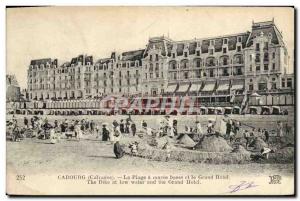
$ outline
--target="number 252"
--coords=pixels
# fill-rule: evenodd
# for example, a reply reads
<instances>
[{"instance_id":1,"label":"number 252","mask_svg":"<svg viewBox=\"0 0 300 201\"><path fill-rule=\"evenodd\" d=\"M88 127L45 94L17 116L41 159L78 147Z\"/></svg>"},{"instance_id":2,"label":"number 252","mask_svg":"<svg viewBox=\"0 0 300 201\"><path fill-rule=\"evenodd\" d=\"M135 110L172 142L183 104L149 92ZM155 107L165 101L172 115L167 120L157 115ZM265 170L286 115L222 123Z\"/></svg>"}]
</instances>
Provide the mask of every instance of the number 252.
<instances>
[{"instance_id":1,"label":"number 252","mask_svg":"<svg viewBox=\"0 0 300 201\"><path fill-rule=\"evenodd\" d=\"M16 175L16 180L25 180L25 175Z\"/></svg>"}]
</instances>

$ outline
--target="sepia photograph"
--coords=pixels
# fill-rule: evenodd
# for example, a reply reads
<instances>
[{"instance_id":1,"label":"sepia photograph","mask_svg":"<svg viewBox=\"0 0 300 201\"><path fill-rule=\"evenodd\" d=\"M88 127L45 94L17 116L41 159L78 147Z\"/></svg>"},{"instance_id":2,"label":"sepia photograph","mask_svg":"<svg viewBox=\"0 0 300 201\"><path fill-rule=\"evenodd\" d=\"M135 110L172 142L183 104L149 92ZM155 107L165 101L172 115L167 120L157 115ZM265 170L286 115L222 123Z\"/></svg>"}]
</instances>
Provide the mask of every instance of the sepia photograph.
<instances>
[{"instance_id":1,"label":"sepia photograph","mask_svg":"<svg viewBox=\"0 0 300 201\"><path fill-rule=\"evenodd\" d=\"M296 111L295 42L295 7L220 7L182 6L78 6L12 7L6 6L6 194L13 196L74 196L78 195L89 196L295 196Z\"/></svg>"}]
</instances>

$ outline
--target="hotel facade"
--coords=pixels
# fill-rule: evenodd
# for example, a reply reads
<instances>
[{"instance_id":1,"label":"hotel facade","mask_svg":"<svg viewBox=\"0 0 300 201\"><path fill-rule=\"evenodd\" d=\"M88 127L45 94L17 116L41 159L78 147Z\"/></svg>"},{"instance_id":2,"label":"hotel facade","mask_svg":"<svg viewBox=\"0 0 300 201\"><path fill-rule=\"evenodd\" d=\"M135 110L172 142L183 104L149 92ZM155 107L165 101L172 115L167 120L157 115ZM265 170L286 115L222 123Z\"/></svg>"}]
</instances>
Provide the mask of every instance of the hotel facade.
<instances>
[{"instance_id":1,"label":"hotel facade","mask_svg":"<svg viewBox=\"0 0 300 201\"><path fill-rule=\"evenodd\" d=\"M197 97L198 106L246 106L289 106L294 105L294 74L287 74L289 56L281 34L273 21L252 23L251 31L229 35L200 39L176 41L164 36L150 38L145 49L118 53L113 51L109 58L96 59L92 56L82 55L72 58L70 62L61 63L56 59L49 58L45 59L32 60L29 65L27 79L28 83L27 90L31 102L44 102L43 108L56 109L63 108L53 103L67 101L80 101L97 100L105 96L142 97L152 97L193 96Z\"/></svg>"}]
</instances>

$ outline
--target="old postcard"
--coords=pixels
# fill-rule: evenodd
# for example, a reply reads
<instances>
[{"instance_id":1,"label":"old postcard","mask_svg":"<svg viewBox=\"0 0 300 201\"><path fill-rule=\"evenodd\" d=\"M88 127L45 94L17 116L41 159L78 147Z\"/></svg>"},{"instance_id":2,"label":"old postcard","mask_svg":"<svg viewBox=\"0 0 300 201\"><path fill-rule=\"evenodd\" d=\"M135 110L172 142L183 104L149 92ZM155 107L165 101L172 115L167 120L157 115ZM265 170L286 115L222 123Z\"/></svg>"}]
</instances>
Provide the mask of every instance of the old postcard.
<instances>
[{"instance_id":1,"label":"old postcard","mask_svg":"<svg viewBox=\"0 0 300 201\"><path fill-rule=\"evenodd\" d=\"M294 7L56 7L49 7L11 7L6 9L7 64L6 85L6 190L8 195L107 195L116 196L125 195L136 196L140 195L235 196L239 195L262 196L295 195L295 122L294 31Z\"/></svg>"}]
</instances>

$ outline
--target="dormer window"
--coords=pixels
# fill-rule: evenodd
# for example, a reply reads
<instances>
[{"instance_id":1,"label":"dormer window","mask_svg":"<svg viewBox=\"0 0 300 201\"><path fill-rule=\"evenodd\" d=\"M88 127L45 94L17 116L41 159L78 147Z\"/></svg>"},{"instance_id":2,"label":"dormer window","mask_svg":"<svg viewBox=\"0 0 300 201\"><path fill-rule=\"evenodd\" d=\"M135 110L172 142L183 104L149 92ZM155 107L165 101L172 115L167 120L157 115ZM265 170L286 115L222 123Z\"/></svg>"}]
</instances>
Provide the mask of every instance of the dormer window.
<instances>
[{"instance_id":1,"label":"dormer window","mask_svg":"<svg viewBox=\"0 0 300 201\"><path fill-rule=\"evenodd\" d=\"M71 67L74 67L74 64L71 64Z\"/></svg>"},{"instance_id":2,"label":"dormer window","mask_svg":"<svg viewBox=\"0 0 300 201\"><path fill-rule=\"evenodd\" d=\"M223 43L226 44L228 44L228 39L224 39Z\"/></svg>"},{"instance_id":3,"label":"dormer window","mask_svg":"<svg viewBox=\"0 0 300 201\"><path fill-rule=\"evenodd\" d=\"M237 46L237 52L241 52L241 46Z\"/></svg>"},{"instance_id":4,"label":"dormer window","mask_svg":"<svg viewBox=\"0 0 300 201\"><path fill-rule=\"evenodd\" d=\"M242 42L242 37L240 35L238 38L238 42Z\"/></svg>"},{"instance_id":5,"label":"dormer window","mask_svg":"<svg viewBox=\"0 0 300 201\"><path fill-rule=\"evenodd\" d=\"M213 55L214 51L213 49L209 49L209 54L212 55Z\"/></svg>"},{"instance_id":6,"label":"dormer window","mask_svg":"<svg viewBox=\"0 0 300 201\"><path fill-rule=\"evenodd\" d=\"M227 53L227 48L223 48L223 53Z\"/></svg>"},{"instance_id":7,"label":"dormer window","mask_svg":"<svg viewBox=\"0 0 300 201\"><path fill-rule=\"evenodd\" d=\"M200 56L200 50L197 50L196 53L197 56Z\"/></svg>"},{"instance_id":8,"label":"dormer window","mask_svg":"<svg viewBox=\"0 0 300 201\"><path fill-rule=\"evenodd\" d=\"M90 64L90 62L87 62L88 67Z\"/></svg>"},{"instance_id":9,"label":"dormer window","mask_svg":"<svg viewBox=\"0 0 300 201\"><path fill-rule=\"evenodd\" d=\"M187 52L184 52L184 57L187 57L188 56Z\"/></svg>"},{"instance_id":10,"label":"dormer window","mask_svg":"<svg viewBox=\"0 0 300 201\"><path fill-rule=\"evenodd\" d=\"M216 43L215 42L214 40L210 40L210 46L212 46Z\"/></svg>"},{"instance_id":11,"label":"dormer window","mask_svg":"<svg viewBox=\"0 0 300 201\"><path fill-rule=\"evenodd\" d=\"M150 61L152 61L152 55L150 55Z\"/></svg>"},{"instance_id":12,"label":"dormer window","mask_svg":"<svg viewBox=\"0 0 300 201\"><path fill-rule=\"evenodd\" d=\"M172 53L172 57L175 58L175 53Z\"/></svg>"},{"instance_id":13,"label":"dormer window","mask_svg":"<svg viewBox=\"0 0 300 201\"><path fill-rule=\"evenodd\" d=\"M155 60L158 61L158 54L155 55Z\"/></svg>"}]
</instances>

